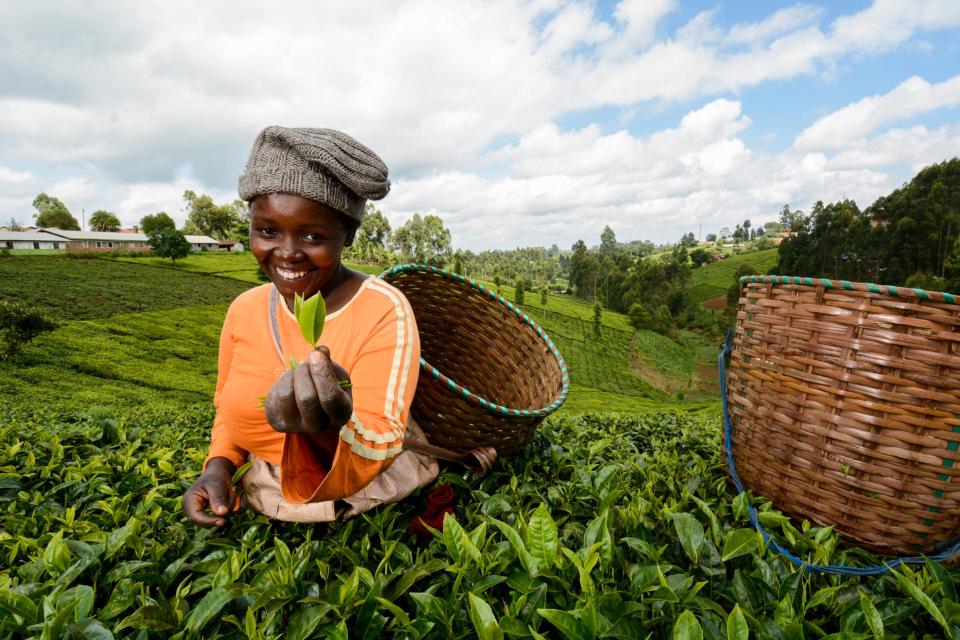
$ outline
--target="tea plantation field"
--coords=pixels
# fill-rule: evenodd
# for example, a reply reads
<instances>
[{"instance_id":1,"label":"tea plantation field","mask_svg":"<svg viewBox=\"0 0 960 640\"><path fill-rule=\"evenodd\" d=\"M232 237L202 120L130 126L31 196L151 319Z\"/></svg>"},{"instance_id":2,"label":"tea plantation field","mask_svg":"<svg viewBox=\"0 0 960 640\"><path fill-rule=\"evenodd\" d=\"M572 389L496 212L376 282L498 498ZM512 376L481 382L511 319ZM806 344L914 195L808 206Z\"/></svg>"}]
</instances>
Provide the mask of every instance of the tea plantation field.
<instances>
[{"instance_id":1,"label":"tea plantation field","mask_svg":"<svg viewBox=\"0 0 960 640\"><path fill-rule=\"evenodd\" d=\"M758 274L768 274L778 263L778 249L773 248L755 252L732 255L723 259L692 270L690 280L687 287L688 294L692 303L699 303L710 298L726 294L730 286L734 283L736 271L741 264L748 263L755 268Z\"/></svg>"},{"instance_id":2,"label":"tea plantation field","mask_svg":"<svg viewBox=\"0 0 960 640\"><path fill-rule=\"evenodd\" d=\"M603 375L576 379L566 409L546 421L528 444L481 479L447 466L439 479L456 491L455 513L431 539L418 540L409 530L411 519L425 509L423 494L344 523L309 525L275 523L245 510L218 531L188 525L180 513L180 496L198 474L208 444L217 333L233 289L249 285L225 278L140 264L50 257L25 271L0 258L0 298L27 296L59 321L60 328L30 344L16 361L0 362L0 638L244 638L301 640L307 638L498 638L843 639L960 637L959 571L931 564L874 579L805 574L768 550L747 521L748 496L733 497L722 468L718 403L683 403L658 391L633 396L583 383ZM803 558L820 563L874 564L882 559L842 545L831 530L789 520L758 499L762 522ZM615 349L618 343L583 339L570 328L569 344ZM684 371L678 353L661 355L663 371ZM607 369L622 375L620 355L610 355Z\"/></svg>"}]
</instances>

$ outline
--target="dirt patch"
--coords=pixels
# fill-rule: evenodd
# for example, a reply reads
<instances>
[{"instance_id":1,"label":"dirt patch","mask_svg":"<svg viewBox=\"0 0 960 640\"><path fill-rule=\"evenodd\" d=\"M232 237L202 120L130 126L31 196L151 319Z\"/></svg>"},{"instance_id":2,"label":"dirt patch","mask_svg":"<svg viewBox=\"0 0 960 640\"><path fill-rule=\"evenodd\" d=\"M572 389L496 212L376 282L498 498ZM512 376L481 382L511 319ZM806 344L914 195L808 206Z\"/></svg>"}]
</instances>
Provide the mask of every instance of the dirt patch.
<instances>
[{"instance_id":1,"label":"dirt patch","mask_svg":"<svg viewBox=\"0 0 960 640\"><path fill-rule=\"evenodd\" d=\"M706 393L717 394L721 391L718 371L716 363L708 363L702 362L697 364L697 376L696 385L698 389Z\"/></svg>"},{"instance_id":2,"label":"dirt patch","mask_svg":"<svg viewBox=\"0 0 960 640\"><path fill-rule=\"evenodd\" d=\"M726 293L718 296L710 298L701 302L701 306L705 309L713 311L718 311L724 309L726 305Z\"/></svg>"}]
</instances>

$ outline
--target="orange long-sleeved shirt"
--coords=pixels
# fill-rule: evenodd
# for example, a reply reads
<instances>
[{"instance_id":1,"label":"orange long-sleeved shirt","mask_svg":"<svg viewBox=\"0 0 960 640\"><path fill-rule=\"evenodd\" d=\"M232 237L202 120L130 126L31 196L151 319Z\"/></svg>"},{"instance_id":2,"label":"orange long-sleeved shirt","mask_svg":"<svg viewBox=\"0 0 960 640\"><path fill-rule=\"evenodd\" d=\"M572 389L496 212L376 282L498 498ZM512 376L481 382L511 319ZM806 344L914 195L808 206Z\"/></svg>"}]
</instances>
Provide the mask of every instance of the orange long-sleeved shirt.
<instances>
[{"instance_id":1,"label":"orange long-sleeved shirt","mask_svg":"<svg viewBox=\"0 0 960 640\"><path fill-rule=\"evenodd\" d=\"M278 305L278 325L284 353L282 362L273 342L268 315L268 301L272 283L257 287L238 296L228 310L220 339L217 386L213 402L217 410L207 460L222 455L239 466L246 460L248 452L280 466L283 497L292 502L313 502L342 499L362 489L401 452L406 422L419 374L420 343L413 312L403 294L389 284L373 277L366 279L355 296L345 305L327 316L320 342L330 349L331 358L351 375L354 410L351 419L337 433L335 429L315 437L277 433L268 423L259 401L287 369L291 357L302 363L313 347L302 338L296 319L283 302Z\"/></svg>"}]
</instances>

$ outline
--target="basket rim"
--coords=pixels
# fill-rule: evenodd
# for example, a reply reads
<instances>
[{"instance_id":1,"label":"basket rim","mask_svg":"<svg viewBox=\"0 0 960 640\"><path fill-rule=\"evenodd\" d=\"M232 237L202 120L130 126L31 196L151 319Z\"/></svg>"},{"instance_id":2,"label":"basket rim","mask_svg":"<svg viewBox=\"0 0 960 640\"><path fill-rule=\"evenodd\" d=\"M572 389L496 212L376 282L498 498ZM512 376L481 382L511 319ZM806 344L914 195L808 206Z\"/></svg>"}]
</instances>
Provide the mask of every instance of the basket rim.
<instances>
[{"instance_id":1,"label":"basket rim","mask_svg":"<svg viewBox=\"0 0 960 640\"><path fill-rule=\"evenodd\" d=\"M854 282L846 280L838 280L797 276L765 275L746 275L739 279L740 286L751 283L765 283L791 285L822 286L827 289L854 290L905 298L916 298L924 301L941 302L951 304L960 304L960 295L943 292L929 291L924 289L903 287L865 282Z\"/></svg>"},{"instance_id":2,"label":"basket rim","mask_svg":"<svg viewBox=\"0 0 960 640\"><path fill-rule=\"evenodd\" d=\"M470 278L430 265L408 263L390 267L377 277L389 282L389 277L402 273L412 272L430 274L466 285L484 294L492 301L499 303L532 329L537 336L544 342L560 369L562 386L560 391L552 403L544 407L535 410L511 408L494 403L464 387L445 375L421 357L420 368L429 374L434 381L452 391L469 402L499 416L513 419L539 417L545 417L559 409L569 394L570 386L569 374L565 361L556 346L543 329L519 307Z\"/></svg>"}]
</instances>

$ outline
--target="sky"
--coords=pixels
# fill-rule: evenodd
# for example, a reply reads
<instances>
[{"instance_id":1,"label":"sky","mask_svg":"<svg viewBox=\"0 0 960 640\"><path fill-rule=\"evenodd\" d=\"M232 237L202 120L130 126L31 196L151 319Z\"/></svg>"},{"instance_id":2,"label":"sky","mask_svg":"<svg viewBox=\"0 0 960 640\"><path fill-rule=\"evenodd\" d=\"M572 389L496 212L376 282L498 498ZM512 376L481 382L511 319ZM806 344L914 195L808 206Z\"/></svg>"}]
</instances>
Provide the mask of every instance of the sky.
<instances>
[{"instance_id":1,"label":"sky","mask_svg":"<svg viewBox=\"0 0 960 640\"><path fill-rule=\"evenodd\" d=\"M776 219L783 205L808 210L813 202L853 198L862 208L906 182L922 167L960 155L960 1L930 0L813 3L652 0L569 2L558 0L275 2L82 0L22 2L0 0L0 224L33 221L32 199L41 191L60 198L78 219L100 208L114 212L129 227L146 214L165 211L182 224L184 189L207 193L220 203L236 199L237 180L256 134L268 124L343 129L376 151L390 167L391 193L377 204L396 229L415 213L439 215L452 233L454 247L474 250L598 243L601 230L610 225L620 241L674 242L690 231L700 238L748 219L755 225Z\"/></svg>"}]
</instances>

